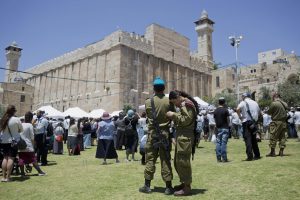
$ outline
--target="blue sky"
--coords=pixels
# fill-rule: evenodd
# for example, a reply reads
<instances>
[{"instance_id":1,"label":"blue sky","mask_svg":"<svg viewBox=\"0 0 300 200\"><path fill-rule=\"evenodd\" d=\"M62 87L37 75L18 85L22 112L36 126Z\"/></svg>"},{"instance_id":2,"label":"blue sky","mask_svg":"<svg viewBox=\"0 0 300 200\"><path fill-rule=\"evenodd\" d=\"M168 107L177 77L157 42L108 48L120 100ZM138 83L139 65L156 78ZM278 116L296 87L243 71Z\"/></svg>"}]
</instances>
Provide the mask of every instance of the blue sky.
<instances>
[{"instance_id":1,"label":"blue sky","mask_svg":"<svg viewBox=\"0 0 300 200\"><path fill-rule=\"evenodd\" d=\"M235 34L244 36L239 49L239 58L242 63L247 64L257 63L257 52L280 48L289 53L293 50L296 54L300 56L300 28L299 24L300 14L300 1L296 0L200 0L96 0L28 0L24 1L16 0L1 0L0 5L0 49L0 66L5 68L6 62L4 49L15 40L23 49L18 70L23 70L67 52L94 42L115 31L118 27L125 31L143 34L147 26L152 23L156 23L166 27L171 28L190 39L190 50L197 50L197 36L194 23L200 16L203 9L207 10L210 18L215 21L213 37L213 52L215 61L223 65L232 64L235 60L234 50L229 43L228 36ZM4 71L0 69L0 81L4 76Z\"/></svg>"}]
</instances>

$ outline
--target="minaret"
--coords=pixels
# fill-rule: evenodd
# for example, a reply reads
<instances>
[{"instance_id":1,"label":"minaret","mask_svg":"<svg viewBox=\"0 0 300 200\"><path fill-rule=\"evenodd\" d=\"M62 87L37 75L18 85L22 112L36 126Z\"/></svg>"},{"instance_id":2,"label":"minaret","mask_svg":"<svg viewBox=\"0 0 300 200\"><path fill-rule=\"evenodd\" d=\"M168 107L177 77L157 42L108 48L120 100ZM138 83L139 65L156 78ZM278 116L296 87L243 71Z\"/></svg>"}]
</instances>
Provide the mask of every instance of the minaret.
<instances>
[{"instance_id":1,"label":"minaret","mask_svg":"<svg viewBox=\"0 0 300 200\"><path fill-rule=\"evenodd\" d=\"M193 23L197 24L196 25L195 29L198 34L198 54L199 58L201 58L205 61L213 61L212 44L212 38L213 26L214 22L210 19L208 18L208 14L204 9L201 14L201 15L200 19Z\"/></svg>"},{"instance_id":2,"label":"minaret","mask_svg":"<svg viewBox=\"0 0 300 200\"><path fill-rule=\"evenodd\" d=\"M22 48L18 47L17 43L15 42L14 41L11 45L5 48L6 52L6 56L7 60L6 69L7 69L5 75L5 82L13 82L13 80L9 80L12 78L10 76L14 71L11 70L18 70L19 59L21 55Z\"/></svg>"}]
</instances>

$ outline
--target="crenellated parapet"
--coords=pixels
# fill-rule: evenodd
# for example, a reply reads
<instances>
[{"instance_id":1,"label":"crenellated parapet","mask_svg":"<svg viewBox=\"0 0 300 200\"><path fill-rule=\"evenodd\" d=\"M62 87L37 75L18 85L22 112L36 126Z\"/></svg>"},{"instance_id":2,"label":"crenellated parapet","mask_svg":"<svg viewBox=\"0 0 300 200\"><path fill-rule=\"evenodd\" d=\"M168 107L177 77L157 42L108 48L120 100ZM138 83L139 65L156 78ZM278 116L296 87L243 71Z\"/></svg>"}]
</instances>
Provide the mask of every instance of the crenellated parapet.
<instances>
[{"instance_id":1,"label":"crenellated parapet","mask_svg":"<svg viewBox=\"0 0 300 200\"><path fill-rule=\"evenodd\" d=\"M133 32L131 33L125 32L123 31L120 35L120 43L127 46L132 48L143 52L149 54L153 54L153 49L151 41L146 39L143 35L140 35Z\"/></svg>"}]
</instances>

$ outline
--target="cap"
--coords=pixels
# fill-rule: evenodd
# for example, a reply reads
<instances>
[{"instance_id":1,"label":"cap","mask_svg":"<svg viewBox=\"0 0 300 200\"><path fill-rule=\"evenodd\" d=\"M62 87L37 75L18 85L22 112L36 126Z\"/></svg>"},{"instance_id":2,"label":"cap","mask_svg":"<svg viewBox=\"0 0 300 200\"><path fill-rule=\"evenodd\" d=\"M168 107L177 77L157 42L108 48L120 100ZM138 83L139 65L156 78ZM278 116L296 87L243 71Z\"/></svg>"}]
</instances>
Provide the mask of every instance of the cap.
<instances>
[{"instance_id":1,"label":"cap","mask_svg":"<svg viewBox=\"0 0 300 200\"><path fill-rule=\"evenodd\" d=\"M242 94L242 97L251 97L251 94L248 92L246 92Z\"/></svg>"},{"instance_id":2,"label":"cap","mask_svg":"<svg viewBox=\"0 0 300 200\"><path fill-rule=\"evenodd\" d=\"M219 100L225 100L225 98L224 97L220 97Z\"/></svg>"},{"instance_id":3,"label":"cap","mask_svg":"<svg viewBox=\"0 0 300 200\"><path fill-rule=\"evenodd\" d=\"M153 82L153 85L165 85L164 79L163 81L159 76L155 78Z\"/></svg>"}]
</instances>

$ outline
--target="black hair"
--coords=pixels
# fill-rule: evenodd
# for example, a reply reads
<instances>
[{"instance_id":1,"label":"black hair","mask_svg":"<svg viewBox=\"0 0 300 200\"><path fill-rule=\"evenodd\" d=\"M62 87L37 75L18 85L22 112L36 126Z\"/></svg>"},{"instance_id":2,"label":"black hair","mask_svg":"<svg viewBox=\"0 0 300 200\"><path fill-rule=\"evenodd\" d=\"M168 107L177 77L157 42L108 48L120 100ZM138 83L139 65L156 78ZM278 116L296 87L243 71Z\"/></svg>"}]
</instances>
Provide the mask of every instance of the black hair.
<instances>
[{"instance_id":1,"label":"black hair","mask_svg":"<svg viewBox=\"0 0 300 200\"><path fill-rule=\"evenodd\" d=\"M197 102L193 97L186 93L187 92L176 90L174 90L169 93L169 98L170 100L175 99L176 99L180 96L187 98L191 101L192 101L196 109L196 116L199 112L199 107Z\"/></svg>"},{"instance_id":2,"label":"black hair","mask_svg":"<svg viewBox=\"0 0 300 200\"><path fill-rule=\"evenodd\" d=\"M155 92L163 92L165 89L165 85L160 84L158 85L154 85L153 88Z\"/></svg>"},{"instance_id":3,"label":"black hair","mask_svg":"<svg viewBox=\"0 0 300 200\"><path fill-rule=\"evenodd\" d=\"M16 111L16 107L13 105L9 105L7 108L7 109L0 121L0 131L3 131L8 125L8 123L11 117L13 117Z\"/></svg>"},{"instance_id":4,"label":"black hair","mask_svg":"<svg viewBox=\"0 0 300 200\"><path fill-rule=\"evenodd\" d=\"M33 118L33 114L29 111L25 113L25 118L24 116L25 120L25 123L31 123Z\"/></svg>"},{"instance_id":5,"label":"black hair","mask_svg":"<svg viewBox=\"0 0 300 200\"><path fill-rule=\"evenodd\" d=\"M75 124L75 119L71 117L70 120L70 125L68 126L70 126L74 124Z\"/></svg>"},{"instance_id":6,"label":"black hair","mask_svg":"<svg viewBox=\"0 0 300 200\"><path fill-rule=\"evenodd\" d=\"M224 105L225 103L225 99L219 99L219 105Z\"/></svg>"}]
</instances>

